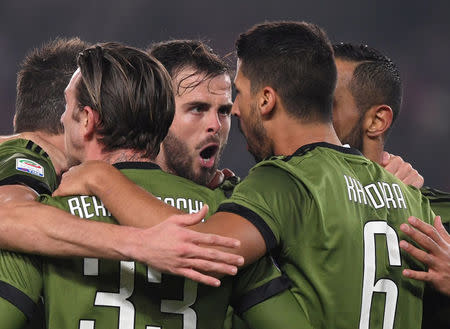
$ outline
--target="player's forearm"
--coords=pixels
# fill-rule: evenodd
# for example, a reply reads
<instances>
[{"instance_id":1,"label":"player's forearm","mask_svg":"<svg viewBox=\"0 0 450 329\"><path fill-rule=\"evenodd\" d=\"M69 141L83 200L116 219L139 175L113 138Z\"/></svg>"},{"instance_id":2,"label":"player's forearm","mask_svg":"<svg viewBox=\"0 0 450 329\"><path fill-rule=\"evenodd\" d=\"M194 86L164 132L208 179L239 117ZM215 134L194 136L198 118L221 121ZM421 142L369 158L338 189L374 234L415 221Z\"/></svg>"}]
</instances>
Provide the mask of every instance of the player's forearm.
<instances>
[{"instance_id":1,"label":"player's forearm","mask_svg":"<svg viewBox=\"0 0 450 329\"><path fill-rule=\"evenodd\" d=\"M83 220L61 210L34 202L12 203L0 208L0 248L23 252L41 254L53 256L74 256L119 259L128 259L124 248L133 248L133 239L127 239L127 231L136 229L126 227L122 228L116 225Z\"/></svg>"},{"instance_id":2,"label":"player's forearm","mask_svg":"<svg viewBox=\"0 0 450 329\"><path fill-rule=\"evenodd\" d=\"M172 215L179 214L183 214L183 212L162 202L151 194L134 183L116 169L110 166L99 175L97 175L90 180L90 189L92 194L99 197L108 209L121 224L137 227L150 227L158 224Z\"/></svg>"}]
</instances>

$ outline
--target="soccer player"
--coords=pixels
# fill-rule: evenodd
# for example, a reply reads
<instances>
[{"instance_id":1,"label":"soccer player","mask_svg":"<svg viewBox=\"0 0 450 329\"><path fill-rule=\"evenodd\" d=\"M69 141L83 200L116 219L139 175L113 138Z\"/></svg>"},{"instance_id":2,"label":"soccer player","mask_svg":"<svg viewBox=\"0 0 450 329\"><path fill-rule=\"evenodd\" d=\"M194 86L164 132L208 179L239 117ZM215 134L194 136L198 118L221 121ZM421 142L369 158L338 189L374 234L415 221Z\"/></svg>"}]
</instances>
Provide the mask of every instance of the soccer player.
<instances>
[{"instance_id":1,"label":"soccer player","mask_svg":"<svg viewBox=\"0 0 450 329\"><path fill-rule=\"evenodd\" d=\"M55 39L30 52L21 64L18 72L17 83L16 111L14 118L14 132L18 135L1 137L0 154L0 202L33 200L37 197L37 193L52 193L58 182L58 175L67 168L64 152L63 126L60 122L60 117L64 110L64 103L63 92L73 72L76 68L76 55L90 45L77 38L70 39ZM36 328L41 326L42 316L36 312L34 303L23 294L26 289L26 283L18 274L22 266L27 266L29 260L21 254L0 250L0 309L8 309L15 315L11 318L17 318L17 322L10 326L22 326L27 320L31 322L27 328ZM39 291L32 291L35 298L39 295ZM3 317L1 322L6 323Z\"/></svg>"},{"instance_id":2,"label":"soccer player","mask_svg":"<svg viewBox=\"0 0 450 329\"><path fill-rule=\"evenodd\" d=\"M377 50L364 45L358 45L347 43L341 43L333 46L338 74L333 111L333 122L339 137L343 143L347 143L361 151L365 156L382 165L387 153L383 151L388 134L396 119L400 110L402 97L401 82L397 67L391 60ZM411 278L426 280L436 285L444 293L450 294L450 287L445 288L450 273L447 247L450 242L450 237L445 231L439 219L435 224L436 229L420 221L413 220L414 225L419 228L419 231L409 229L405 226L400 227L408 236L415 238L418 243L430 251L429 256L404 240L399 245L429 267L428 272L417 272L413 270L405 270L404 274ZM440 327L449 324L445 314L442 310L449 307L449 297L440 297L431 291L426 290L423 326ZM428 198L434 212L442 217L448 228L450 216L450 195L430 188L421 188L422 194ZM402 160L397 157L393 157L393 162L387 166L395 167L397 162ZM419 183L419 189L423 183L419 176L419 182L406 181L411 184ZM421 231L429 235L429 239L419 235ZM400 171L398 175L403 178L404 173Z\"/></svg>"},{"instance_id":3,"label":"soccer player","mask_svg":"<svg viewBox=\"0 0 450 329\"><path fill-rule=\"evenodd\" d=\"M176 107L176 111L173 122L166 137L161 145L161 151L157 156L156 161L164 171L186 178L200 185L206 186L212 182L218 184L223 180L223 176L215 177L222 152L227 142L230 127L231 99L231 82L228 65L204 43L194 40L173 40L153 44L147 51L162 63L171 76L173 83ZM215 182L213 178L222 178Z\"/></svg>"},{"instance_id":4,"label":"soccer player","mask_svg":"<svg viewBox=\"0 0 450 329\"><path fill-rule=\"evenodd\" d=\"M305 315L313 327L364 328L375 325L391 328L419 328L421 324L423 283L402 277L402 270L408 268L423 269L423 264L401 254L398 241L407 237L398 227L412 214L430 223L434 214L418 191L403 184L353 148L342 147L332 125L332 106L336 75L332 48L324 32L316 26L308 23L281 22L259 24L240 36L237 42L238 67L235 83L237 94L232 113L238 116L250 150L257 159L269 158L255 166L244 181L237 186L231 198L223 202L218 212L207 221L193 228L200 231L217 232L239 238L242 243L238 251L248 263L269 252L277 259L281 267L294 282L292 289ZM77 186L73 178L83 172L89 176L89 164L83 168L73 168L71 176L67 176L70 188L99 193L112 212L123 221L135 222L131 213L123 211L114 205L114 194L103 193L112 188L112 183L105 178L115 175L110 167L103 166L105 176L99 175L87 177L87 186ZM149 214L141 223L154 224L160 221L150 214L160 208L159 218L175 212L165 206L162 210L159 201L136 189L127 180L121 179L120 187L124 193L134 193L132 211Z\"/></svg>"},{"instance_id":5,"label":"soccer player","mask_svg":"<svg viewBox=\"0 0 450 329\"><path fill-rule=\"evenodd\" d=\"M143 53L135 49L114 44L105 44L89 48L81 53L78 62L80 68L74 74L66 90L66 110L62 118L65 130L66 148L71 164L93 159L102 159L115 164L130 177L160 195L161 199L171 203L200 208L201 203L213 203L217 201L215 191L202 187L182 178L164 173L148 160L154 158L171 122L173 114L173 102L169 79L161 65ZM154 325L191 328L218 328L222 326L231 290L209 288L178 277L163 276L158 272L141 264L126 261L116 262L89 258L82 260L47 259L43 265L43 275L36 273L27 276L28 285L37 290L43 283L48 327L109 328L117 325L121 328L150 327ZM96 197L76 196L54 199L43 195L42 202L64 209L82 218L110 222L114 220ZM245 281L244 291L265 272L266 263L260 263L262 267L258 266L240 278L238 285ZM29 202L22 207L32 207L37 217L42 210L46 211L48 207ZM86 225L83 234L88 235L101 233ZM55 216L64 216L64 212L54 212ZM206 214L204 210L196 217L201 218ZM268 283L269 277L264 275L263 282ZM276 269L273 276L280 277ZM110 225L108 231L116 226ZM273 294L274 286L270 286ZM210 256L215 257L216 251Z\"/></svg>"},{"instance_id":6,"label":"soccer player","mask_svg":"<svg viewBox=\"0 0 450 329\"><path fill-rule=\"evenodd\" d=\"M384 152L384 144L393 125L399 114L402 100L401 80L397 67L391 60L377 50L366 45L342 44L333 45L338 73L338 77L333 110L333 122L338 136L342 141L361 151L365 156L381 165L385 165L390 156ZM444 222L450 221L450 194L427 188L423 188L422 193L428 197L435 213L442 215ZM391 164L387 165L387 170L395 172L395 167L401 162L399 157L395 157ZM404 183L416 186L420 188L423 183L421 176L417 176L418 182L406 180ZM407 166L402 168L397 177L404 180L406 173Z\"/></svg>"}]
</instances>

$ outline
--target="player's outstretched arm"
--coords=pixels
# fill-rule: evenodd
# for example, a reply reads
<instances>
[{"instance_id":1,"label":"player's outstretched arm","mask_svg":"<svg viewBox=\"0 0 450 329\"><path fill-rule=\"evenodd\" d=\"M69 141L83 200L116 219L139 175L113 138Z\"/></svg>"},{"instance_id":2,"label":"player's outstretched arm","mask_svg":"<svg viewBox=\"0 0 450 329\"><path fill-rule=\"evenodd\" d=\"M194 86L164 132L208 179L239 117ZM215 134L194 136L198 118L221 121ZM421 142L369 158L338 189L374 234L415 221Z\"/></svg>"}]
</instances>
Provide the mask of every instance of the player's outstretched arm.
<instances>
[{"instance_id":1,"label":"player's outstretched arm","mask_svg":"<svg viewBox=\"0 0 450 329\"><path fill-rule=\"evenodd\" d=\"M414 169L410 163L406 162L399 156L394 155L387 152L383 152L383 156L381 165L388 171L394 175L407 185L411 185L419 189L423 186L424 182L424 178Z\"/></svg>"},{"instance_id":2,"label":"player's outstretched arm","mask_svg":"<svg viewBox=\"0 0 450 329\"><path fill-rule=\"evenodd\" d=\"M400 225L401 230L427 251L424 251L412 245L404 240L400 241L400 247L414 257L428 266L428 271L418 271L407 269L403 270L403 275L413 279L430 282L437 290L446 295L450 296L450 236L442 224L440 216L437 216L434 221L434 227L414 217L407 218L410 225L404 224Z\"/></svg>"},{"instance_id":3,"label":"player's outstretched arm","mask_svg":"<svg viewBox=\"0 0 450 329\"><path fill-rule=\"evenodd\" d=\"M139 227L151 227L158 224L167 219L188 216L183 212L166 204L135 184L113 166L101 161L89 161L73 168L64 174L60 185L53 195L58 196L77 194L98 196L107 208L121 224ZM262 235L252 223L238 215L223 212L219 212L210 217L206 222L191 226L193 230L204 233L212 233L234 238L242 242L239 248L225 250L229 252L239 254L245 258L245 263L248 265L266 253L266 246Z\"/></svg>"},{"instance_id":4,"label":"player's outstretched arm","mask_svg":"<svg viewBox=\"0 0 450 329\"><path fill-rule=\"evenodd\" d=\"M200 222L207 212L206 207L194 215L179 216L154 227L145 230L132 227L126 227L81 219L59 209L32 201L30 202L10 202L0 208L0 247L17 251L55 256L73 256L118 259L133 259L144 262L160 271L184 276L203 283L216 286L220 283L217 279L201 272L212 272L226 274L235 274L237 270L236 266L242 265L243 259L239 256L210 248L216 246L234 249L240 245L239 241L211 234L203 234L190 230L184 227Z\"/></svg>"}]
</instances>

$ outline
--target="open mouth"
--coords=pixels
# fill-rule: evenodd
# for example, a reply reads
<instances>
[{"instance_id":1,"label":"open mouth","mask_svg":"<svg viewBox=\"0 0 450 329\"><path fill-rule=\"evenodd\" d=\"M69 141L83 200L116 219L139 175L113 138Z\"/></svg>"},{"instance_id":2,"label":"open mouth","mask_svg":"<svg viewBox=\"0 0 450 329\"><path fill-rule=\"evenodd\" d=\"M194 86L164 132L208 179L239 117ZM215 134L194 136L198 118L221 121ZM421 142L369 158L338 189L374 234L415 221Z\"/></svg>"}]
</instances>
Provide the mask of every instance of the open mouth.
<instances>
[{"instance_id":1,"label":"open mouth","mask_svg":"<svg viewBox=\"0 0 450 329\"><path fill-rule=\"evenodd\" d=\"M204 167L210 168L214 165L215 157L218 151L219 147L217 144L212 144L205 147L205 148L200 151L201 165Z\"/></svg>"}]
</instances>

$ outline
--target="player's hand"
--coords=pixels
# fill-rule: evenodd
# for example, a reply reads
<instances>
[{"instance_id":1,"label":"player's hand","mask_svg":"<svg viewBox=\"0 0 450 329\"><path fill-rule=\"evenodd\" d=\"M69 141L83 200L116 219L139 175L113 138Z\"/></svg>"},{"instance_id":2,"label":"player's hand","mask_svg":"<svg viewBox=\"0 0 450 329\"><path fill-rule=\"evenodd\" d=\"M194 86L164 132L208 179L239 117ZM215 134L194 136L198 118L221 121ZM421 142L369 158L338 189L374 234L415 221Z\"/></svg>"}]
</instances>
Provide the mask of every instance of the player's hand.
<instances>
[{"instance_id":1,"label":"player's hand","mask_svg":"<svg viewBox=\"0 0 450 329\"><path fill-rule=\"evenodd\" d=\"M207 187L211 189L215 189L221 185L224 181L226 179L235 176L234 172L227 168L225 168L221 170L216 170L215 174L207 185Z\"/></svg>"},{"instance_id":2,"label":"player's hand","mask_svg":"<svg viewBox=\"0 0 450 329\"><path fill-rule=\"evenodd\" d=\"M63 174L61 180L60 184L53 194L53 196L82 195L95 195L93 189L95 184L101 184L103 180L108 179L109 175L113 176L116 171L119 171L109 164L103 161L88 161L79 165L71 167L68 171Z\"/></svg>"},{"instance_id":3,"label":"player's hand","mask_svg":"<svg viewBox=\"0 0 450 329\"><path fill-rule=\"evenodd\" d=\"M407 218L410 225L405 224L401 224L400 229L407 235L427 251L417 248L404 240L400 241L400 247L415 258L428 266L428 271L417 271L409 269L403 270L403 275L413 279L430 282L437 290L446 295L450 296L450 236L442 224L440 216L437 216L434 221L434 227L414 217Z\"/></svg>"},{"instance_id":4,"label":"player's hand","mask_svg":"<svg viewBox=\"0 0 450 329\"><path fill-rule=\"evenodd\" d=\"M143 235L138 238L139 244L130 251L130 257L145 263L160 271L182 276L207 285L220 286L220 280L205 272L233 275L237 273L237 266L243 265L244 261L243 257L207 247L208 246L235 248L240 246L239 240L213 234L199 233L185 227L199 223L207 215L208 207L204 206L199 212L191 215L175 215L170 217L165 221L153 227L141 231Z\"/></svg>"},{"instance_id":5,"label":"player's hand","mask_svg":"<svg viewBox=\"0 0 450 329\"><path fill-rule=\"evenodd\" d=\"M400 156L396 156L387 152L383 152L383 156L381 165L388 171L394 175L407 185L411 185L419 189L423 186L424 182L424 178L414 169L410 163L404 161Z\"/></svg>"}]
</instances>

